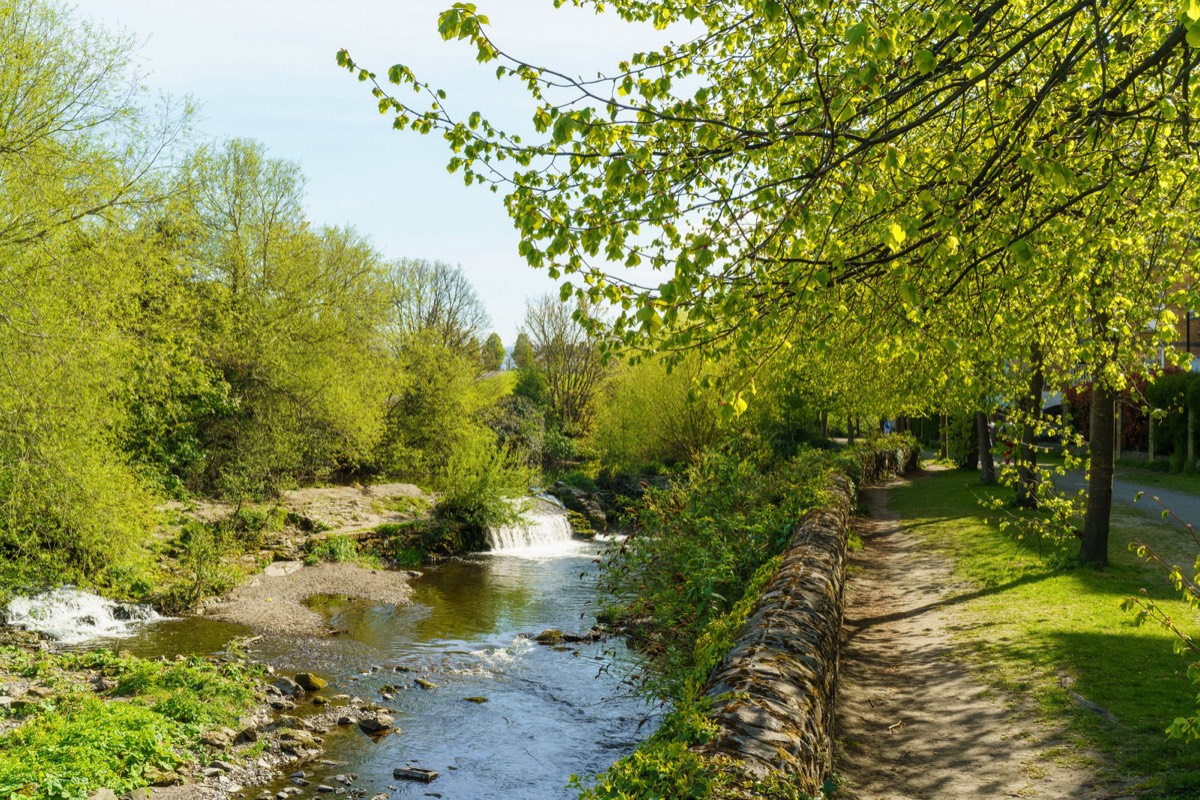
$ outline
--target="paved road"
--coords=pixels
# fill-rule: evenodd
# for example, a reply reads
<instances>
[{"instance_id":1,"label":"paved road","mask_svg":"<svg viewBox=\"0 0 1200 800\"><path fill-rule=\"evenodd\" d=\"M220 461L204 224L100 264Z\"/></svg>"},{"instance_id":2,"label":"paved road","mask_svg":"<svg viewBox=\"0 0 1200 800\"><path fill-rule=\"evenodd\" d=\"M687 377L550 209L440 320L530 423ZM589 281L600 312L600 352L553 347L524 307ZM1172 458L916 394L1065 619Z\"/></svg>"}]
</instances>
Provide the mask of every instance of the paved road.
<instances>
[{"instance_id":1,"label":"paved road","mask_svg":"<svg viewBox=\"0 0 1200 800\"><path fill-rule=\"evenodd\" d=\"M1158 487L1139 484L1123 480L1114 480L1113 489L1114 502L1129 506L1157 519L1161 518L1162 507L1153 501L1152 497L1158 497L1161 503L1185 521L1200 527L1200 496ZM1070 491L1075 491L1087 487L1082 472L1073 472L1055 478L1056 487ZM1134 499L1138 492L1144 492L1145 496L1135 504Z\"/></svg>"}]
</instances>

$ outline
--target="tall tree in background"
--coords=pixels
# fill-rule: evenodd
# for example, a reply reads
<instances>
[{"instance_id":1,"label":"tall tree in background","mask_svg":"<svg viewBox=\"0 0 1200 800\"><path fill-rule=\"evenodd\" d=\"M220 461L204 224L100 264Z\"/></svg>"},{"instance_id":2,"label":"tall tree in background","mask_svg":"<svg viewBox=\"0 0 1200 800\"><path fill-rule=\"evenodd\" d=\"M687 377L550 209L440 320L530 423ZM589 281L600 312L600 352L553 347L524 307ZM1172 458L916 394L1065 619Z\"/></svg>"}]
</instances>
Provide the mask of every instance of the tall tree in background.
<instances>
[{"instance_id":1,"label":"tall tree in background","mask_svg":"<svg viewBox=\"0 0 1200 800\"><path fill-rule=\"evenodd\" d=\"M461 354L478 354L478 340L491 322L486 308L460 266L452 266L444 262L405 259L396 263L393 268L395 322L405 334L429 333L435 340Z\"/></svg>"},{"instance_id":2,"label":"tall tree in background","mask_svg":"<svg viewBox=\"0 0 1200 800\"><path fill-rule=\"evenodd\" d=\"M517 368L522 370L530 368L534 366L535 356L528 334L524 331L519 331L514 344L512 355L513 362Z\"/></svg>"},{"instance_id":3,"label":"tall tree in background","mask_svg":"<svg viewBox=\"0 0 1200 800\"><path fill-rule=\"evenodd\" d=\"M493 332L488 337L485 342L481 351L481 359L484 369L488 371L495 371L502 368L506 356L506 352L502 341L498 333Z\"/></svg>"},{"instance_id":4,"label":"tall tree in background","mask_svg":"<svg viewBox=\"0 0 1200 800\"><path fill-rule=\"evenodd\" d=\"M549 407L548 414L568 434L580 434L589 431L593 418L595 397L604 376L604 369L599 351L580 321L589 318L586 304L565 303L550 294L527 301L523 332L527 334L535 356L535 364L545 375Z\"/></svg>"}]
</instances>

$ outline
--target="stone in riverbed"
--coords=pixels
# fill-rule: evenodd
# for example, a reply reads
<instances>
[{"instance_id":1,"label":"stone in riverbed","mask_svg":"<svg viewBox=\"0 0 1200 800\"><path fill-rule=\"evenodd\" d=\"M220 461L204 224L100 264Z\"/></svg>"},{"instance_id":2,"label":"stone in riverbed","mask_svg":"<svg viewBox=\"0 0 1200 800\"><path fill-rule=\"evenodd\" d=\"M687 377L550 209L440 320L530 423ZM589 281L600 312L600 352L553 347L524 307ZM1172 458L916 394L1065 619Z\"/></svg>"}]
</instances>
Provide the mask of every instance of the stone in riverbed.
<instances>
[{"instance_id":1,"label":"stone in riverbed","mask_svg":"<svg viewBox=\"0 0 1200 800\"><path fill-rule=\"evenodd\" d=\"M536 635L535 640L538 644L547 645L561 645L564 641L564 635L562 631L557 629L548 629Z\"/></svg>"},{"instance_id":2,"label":"stone in riverbed","mask_svg":"<svg viewBox=\"0 0 1200 800\"><path fill-rule=\"evenodd\" d=\"M427 690L433 690L439 688L438 684L432 682L422 678L418 678L413 682L421 688Z\"/></svg>"},{"instance_id":3,"label":"stone in riverbed","mask_svg":"<svg viewBox=\"0 0 1200 800\"><path fill-rule=\"evenodd\" d=\"M359 721L359 725L360 729L369 734L375 734L384 732L392 728L394 724L394 718L387 714L383 713L377 713L373 715L365 717Z\"/></svg>"},{"instance_id":4,"label":"stone in riverbed","mask_svg":"<svg viewBox=\"0 0 1200 800\"><path fill-rule=\"evenodd\" d=\"M295 682L306 691L312 692L321 690L327 686L326 680L308 672L302 672L295 675Z\"/></svg>"},{"instance_id":5,"label":"stone in riverbed","mask_svg":"<svg viewBox=\"0 0 1200 800\"><path fill-rule=\"evenodd\" d=\"M279 690L282 694L293 697L301 695L304 691L301 685L296 681L283 675L272 684L275 688Z\"/></svg>"}]
</instances>

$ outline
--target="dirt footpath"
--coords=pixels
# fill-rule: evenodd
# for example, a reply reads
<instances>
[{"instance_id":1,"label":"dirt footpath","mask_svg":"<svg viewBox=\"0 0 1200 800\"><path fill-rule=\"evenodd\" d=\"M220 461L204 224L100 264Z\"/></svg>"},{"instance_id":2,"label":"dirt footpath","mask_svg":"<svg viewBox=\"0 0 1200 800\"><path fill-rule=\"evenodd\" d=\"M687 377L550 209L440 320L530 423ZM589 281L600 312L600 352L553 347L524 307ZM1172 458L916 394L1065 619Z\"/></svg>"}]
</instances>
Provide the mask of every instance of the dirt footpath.
<instances>
[{"instance_id":1,"label":"dirt footpath","mask_svg":"<svg viewBox=\"0 0 1200 800\"><path fill-rule=\"evenodd\" d=\"M1043 752L1055 744L1055 733L1001 698L952 657L948 601L957 593L945 558L924 550L887 509L888 486L862 491L871 518L858 520L858 530L867 547L852 557L844 624L835 769L849 784L837 795L855 800L965 800L969 798L1059 798L1075 800L1113 796L1111 787L1093 786L1092 769L1056 763Z\"/></svg>"}]
</instances>

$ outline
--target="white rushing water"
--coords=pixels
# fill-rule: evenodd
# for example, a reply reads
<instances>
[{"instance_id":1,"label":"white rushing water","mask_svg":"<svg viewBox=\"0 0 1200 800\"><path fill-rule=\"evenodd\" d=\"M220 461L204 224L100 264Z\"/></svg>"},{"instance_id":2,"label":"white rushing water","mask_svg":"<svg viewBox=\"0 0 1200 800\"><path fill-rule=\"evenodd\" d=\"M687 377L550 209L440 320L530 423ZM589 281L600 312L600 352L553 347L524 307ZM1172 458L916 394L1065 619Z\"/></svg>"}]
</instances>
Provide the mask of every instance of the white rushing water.
<instances>
[{"instance_id":1,"label":"white rushing water","mask_svg":"<svg viewBox=\"0 0 1200 800\"><path fill-rule=\"evenodd\" d=\"M74 644L100 637L120 637L130 635L139 624L162 619L150 606L112 602L93 593L66 586L30 597L17 595L9 604L5 614L7 624L38 632L64 644Z\"/></svg>"},{"instance_id":2,"label":"white rushing water","mask_svg":"<svg viewBox=\"0 0 1200 800\"><path fill-rule=\"evenodd\" d=\"M550 558L573 555L583 547L584 543L574 539L570 524L564 511L547 504L539 503L522 515L522 519L514 525L488 529L488 539L492 554L531 558Z\"/></svg>"}]
</instances>

